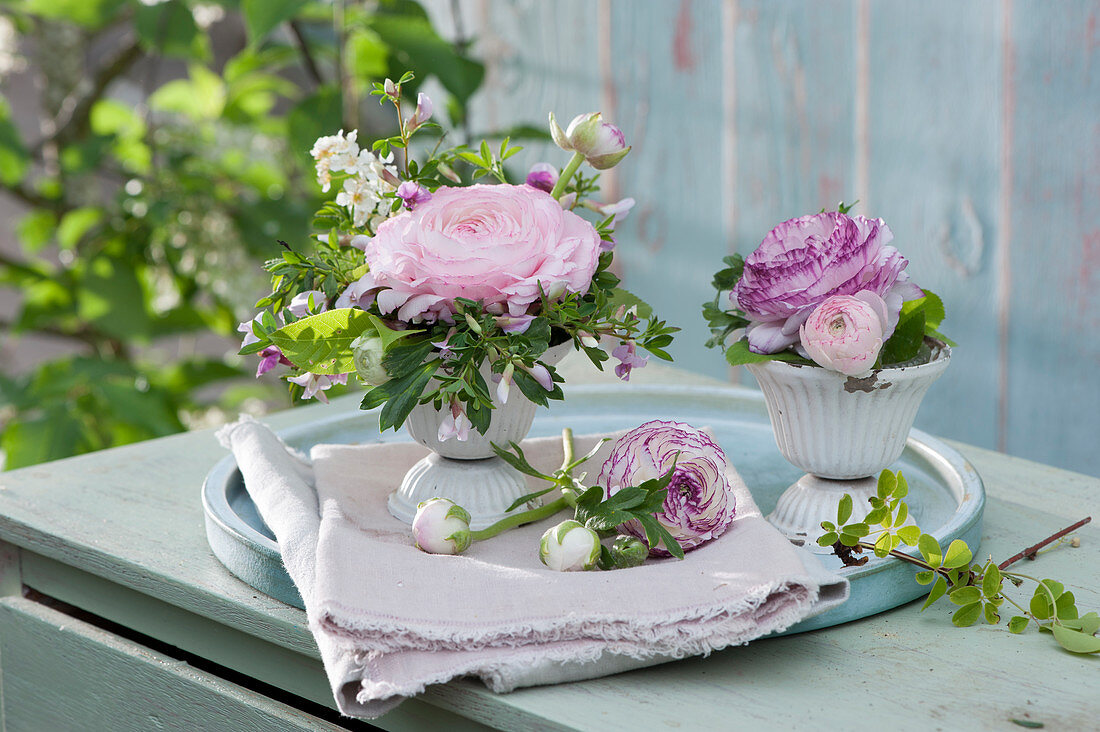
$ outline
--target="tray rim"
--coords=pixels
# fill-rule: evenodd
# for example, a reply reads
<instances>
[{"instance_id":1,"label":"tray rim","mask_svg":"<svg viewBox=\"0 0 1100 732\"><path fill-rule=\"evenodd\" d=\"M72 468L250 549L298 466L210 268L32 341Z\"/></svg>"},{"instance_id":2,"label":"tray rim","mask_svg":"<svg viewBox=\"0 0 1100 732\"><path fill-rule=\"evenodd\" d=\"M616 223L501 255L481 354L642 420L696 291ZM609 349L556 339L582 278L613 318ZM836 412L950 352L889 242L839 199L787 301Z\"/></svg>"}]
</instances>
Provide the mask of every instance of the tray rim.
<instances>
[{"instance_id":1,"label":"tray rim","mask_svg":"<svg viewBox=\"0 0 1100 732\"><path fill-rule=\"evenodd\" d=\"M986 498L984 483L974 466L956 449L939 438L914 427L907 438L905 450L914 454L934 468L938 475L952 474L957 480L942 480L942 484L956 500L956 509L948 521L929 533L940 542L949 537L969 535L982 520ZM240 518L229 505L224 488L238 468L233 454L228 454L211 469L203 482L201 494L208 536L213 523L230 540L247 547L282 565L282 556L277 544ZM739 386L651 385L585 384L571 388L569 394L574 397L617 399L626 396L640 400L684 397L731 398L751 407L766 418L767 414L762 392ZM341 411L323 418L275 430L275 434L291 447L311 434L323 432L325 428L355 417L366 417L377 410L360 412ZM872 556L867 564L860 567L844 567L834 571L852 581L894 569L900 561L893 557L877 558ZM898 547L915 557L918 552L917 547ZM394 442L411 442L411 439L399 439ZM536 418L547 413L541 410ZM812 623L812 618L800 624ZM231 522L227 516L237 519Z\"/></svg>"}]
</instances>

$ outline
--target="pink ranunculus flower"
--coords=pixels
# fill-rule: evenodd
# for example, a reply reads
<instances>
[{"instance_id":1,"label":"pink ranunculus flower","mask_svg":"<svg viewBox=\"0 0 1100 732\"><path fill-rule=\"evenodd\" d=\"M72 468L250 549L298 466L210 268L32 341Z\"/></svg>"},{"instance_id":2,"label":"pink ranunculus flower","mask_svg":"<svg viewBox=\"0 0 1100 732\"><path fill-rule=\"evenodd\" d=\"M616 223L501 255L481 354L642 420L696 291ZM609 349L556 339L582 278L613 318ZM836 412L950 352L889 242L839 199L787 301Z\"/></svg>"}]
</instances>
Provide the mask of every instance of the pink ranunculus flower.
<instances>
[{"instance_id":1,"label":"pink ranunculus flower","mask_svg":"<svg viewBox=\"0 0 1100 732\"><path fill-rule=\"evenodd\" d=\"M762 354L776 353L798 343L799 328L822 302L832 295L851 295L864 290L871 290L886 302L889 317L883 340L893 334L903 301L922 297L923 291L910 281L904 270L909 262L892 246L887 246L894 236L883 220L830 212L792 219L776 226L746 260L743 275L731 293L731 300L750 320L747 332L750 351Z\"/></svg>"},{"instance_id":2,"label":"pink ranunculus flower","mask_svg":"<svg viewBox=\"0 0 1100 732\"><path fill-rule=\"evenodd\" d=\"M654 420L628 431L616 442L596 481L609 498L623 488L637 486L648 480L662 477L676 462L663 507L654 516L687 552L719 536L726 531L736 515L736 499L727 476L727 462L724 452L707 434L685 423ZM635 519L620 526L620 530L646 541L644 529ZM650 547L651 556L670 556L664 546Z\"/></svg>"},{"instance_id":3,"label":"pink ranunculus flower","mask_svg":"<svg viewBox=\"0 0 1100 732\"><path fill-rule=\"evenodd\" d=\"M801 345L812 359L821 366L850 376L860 376L870 373L885 340L885 332L889 321L886 302L873 291L865 290L852 296L840 295L830 297L814 310L799 331Z\"/></svg>"},{"instance_id":4,"label":"pink ranunculus flower","mask_svg":"<svg viewBox=\"0 0 1100 732\"><path fill-rule=\"evenodd\" d=\"M382 289L376 299L382 313L397 311L398 319L408 322L452 321L454 299L460 297L482 302L489 312L517 316L527 314L528 308L539 299L539 290L559 298L567 292L586 293L598 263L600 240L595 228L581 217L563 209L548 193L529 186L500 184L438 189L430 200L379 225L365 256L377 283Z\"/></svg>"}]
</instances>

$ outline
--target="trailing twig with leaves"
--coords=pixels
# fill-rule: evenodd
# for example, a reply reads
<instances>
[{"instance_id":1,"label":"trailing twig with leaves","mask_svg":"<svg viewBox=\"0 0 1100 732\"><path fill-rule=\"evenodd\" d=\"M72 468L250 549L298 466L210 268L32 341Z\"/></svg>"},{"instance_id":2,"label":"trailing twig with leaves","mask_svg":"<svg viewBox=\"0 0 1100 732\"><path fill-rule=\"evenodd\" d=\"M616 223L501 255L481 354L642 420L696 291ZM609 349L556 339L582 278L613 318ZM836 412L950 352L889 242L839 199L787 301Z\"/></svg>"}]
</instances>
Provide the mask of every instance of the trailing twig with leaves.
<instances>
[{"instance_id":1,"label":"trailing twig with leaves","mask_svg":"<svg viewBox=\"0 0 1100 732\"><path fill-rule=\"evenodd\" d=\"M1007 602L1022 613L1009 618L1008 629L1013 633L1023 633L1032 623L1041 631L1050 632L1061 647L1075 653L1100 653L1100 616L1096 611L1080 615L1074 595L1059 582L1008 570L1017 559L1034 556L1045 546L1061 539L1070 532L1090 521L1091 516L1057 533L998 565L991 558L983 562L973 562L973 552L963 539L955 539L944 550L936 538L909 523L909 506L904 500L908 494L908 484L902 473L885 470L879 476L876 494L869 499L871 510L862 521L848 522L853 513L853 499L845 494L838 505L836 522L825 521L820 525L826 533L817 540L820 546L830 546L846 566L859 566L869 561L867 556L855 556L867 551L880 558L890 556L918 567L916 581L931 588L922 611L946 595L958 608L951 617L955 626L970 626L982 618L994 625L1001 623L1001 607ZM1035 583L1035 590L1026 607L1005 592L1005 582L1019 588L1026 580ZM898 548L902 545L916 548L916 555Z\"/></svg>"}]
</instances>

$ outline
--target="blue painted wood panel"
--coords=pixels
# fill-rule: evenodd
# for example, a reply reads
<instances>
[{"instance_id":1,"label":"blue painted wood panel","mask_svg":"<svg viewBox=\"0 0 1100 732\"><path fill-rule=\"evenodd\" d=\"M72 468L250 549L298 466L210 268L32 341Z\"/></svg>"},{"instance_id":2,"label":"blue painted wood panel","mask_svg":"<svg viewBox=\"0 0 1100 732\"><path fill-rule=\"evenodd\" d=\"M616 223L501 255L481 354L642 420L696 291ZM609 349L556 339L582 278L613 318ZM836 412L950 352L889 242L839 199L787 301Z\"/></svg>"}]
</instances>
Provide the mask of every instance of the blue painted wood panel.
<instances>
[{"instance_id":1,"label":"blue painted wood panel","mask_svg":"<svg viewBox=\"0 0 1100 732\"><path fill-rule=\"evenodd\" d=\"M867 45L866 138L860 141L868 162L867 185L859 211L885 219L895 234L894 244L910 261L908 271L914 280L939 294L949 308L943 331L958 342L949 371L931 388L920 410L918 426L934 433L987 446L996 446L998 425L998 323L996 307L1000 190L999 166L1002 132L999 74L1002 57L998 5L987 3L868 3L859 9L860 43Z\"/></svg>"},{"instance_id":2,"label":"blue painted wood panel","mask_svg":"<svg viewBox=\"0 0 1100 732\"><path fill-rule=\"evenodd\" d=\"M1100 475L1100 229L1100 2L1066 2L1055 7L1033 2L1013 2L1006 41L1009 133L1005 142L1011 181L1008 221L1011 249L1007 270L1010 308L1003 346L1008 365L1005 448L1010 452Z\"/></svg>"},{"instance_id":3,"label":"blue painted wood panel","mask_svg":"<svg viewBox=\"0 0 1100 732\"><path fill-rule=\"evenodd\" d=\"M656 304L664 316L685 328L673 351L680 366L733 379L719 354L701 347L705 336L698 308L723 253L751 251L774 224L857 196L864 201L857 211L887 219L917 281L944 295L949 314L944 330L961 342L952 367L931 391L917 423L932 432L1081 471L1100 475L1100 337L1100 1L1046 3L1024 0L975 3L838 0L811 3L794 0L468 0L459 4L491 71L474 129L542 119L550 108L566 119L579 112L603 108L636 147L608 183L608 196L633 195L639 205L621 228L620 244L626 285ZM533 150L524 162L555 157L544 148ZM432 1L433 15L449 13L449 1Z\"/></svg>"}]
</instances>

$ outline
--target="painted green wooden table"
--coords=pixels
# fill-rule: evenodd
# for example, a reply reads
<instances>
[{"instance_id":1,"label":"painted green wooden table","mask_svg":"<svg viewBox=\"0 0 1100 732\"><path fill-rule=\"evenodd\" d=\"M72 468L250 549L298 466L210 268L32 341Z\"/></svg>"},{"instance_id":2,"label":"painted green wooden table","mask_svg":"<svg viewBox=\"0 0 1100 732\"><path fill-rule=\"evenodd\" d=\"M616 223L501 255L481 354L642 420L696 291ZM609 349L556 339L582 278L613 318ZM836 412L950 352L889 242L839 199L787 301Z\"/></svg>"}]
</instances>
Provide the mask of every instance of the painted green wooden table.
<instances>
[{"instance_id":1,"label":"painted green wooden table","mask_svg":"<svg viewBox=\"0 0 1100 732\"><path fill-rule=\"evenodd\" d=\"M225 454L210 432L195 432L0 475L0 730L338 729L318 654L300 611L258 593L225 570L207 547L198 497L204 474ZM820 631L761 641L710 656L590 681L495 695L475 681L459 681L433 688L375 723L385 729L735 729L820 729L868 726L902 729L1013 729L1012 719L1036 721L1057 729L1093 729L1100 717L1100 658L1070 656L1035 634L1017 638L1002 627L951 628L947 604L919 614L911 603L871 618ZM1001 559L1089 513L1100 514L1100 480L959 444L984 478L988 495L981 547ZM1100 529L1093 523L1079 533L1083 546L1043 554L1029 570L1066 581L1082 608L1100 609ZM275 415L266 421L279 428L356 406L352 399ZM653 368L638 372L637 380L705 383L700 377ZM573 382L597 380L575 362L566 367Z\"/></svg>"}]
</instances>

